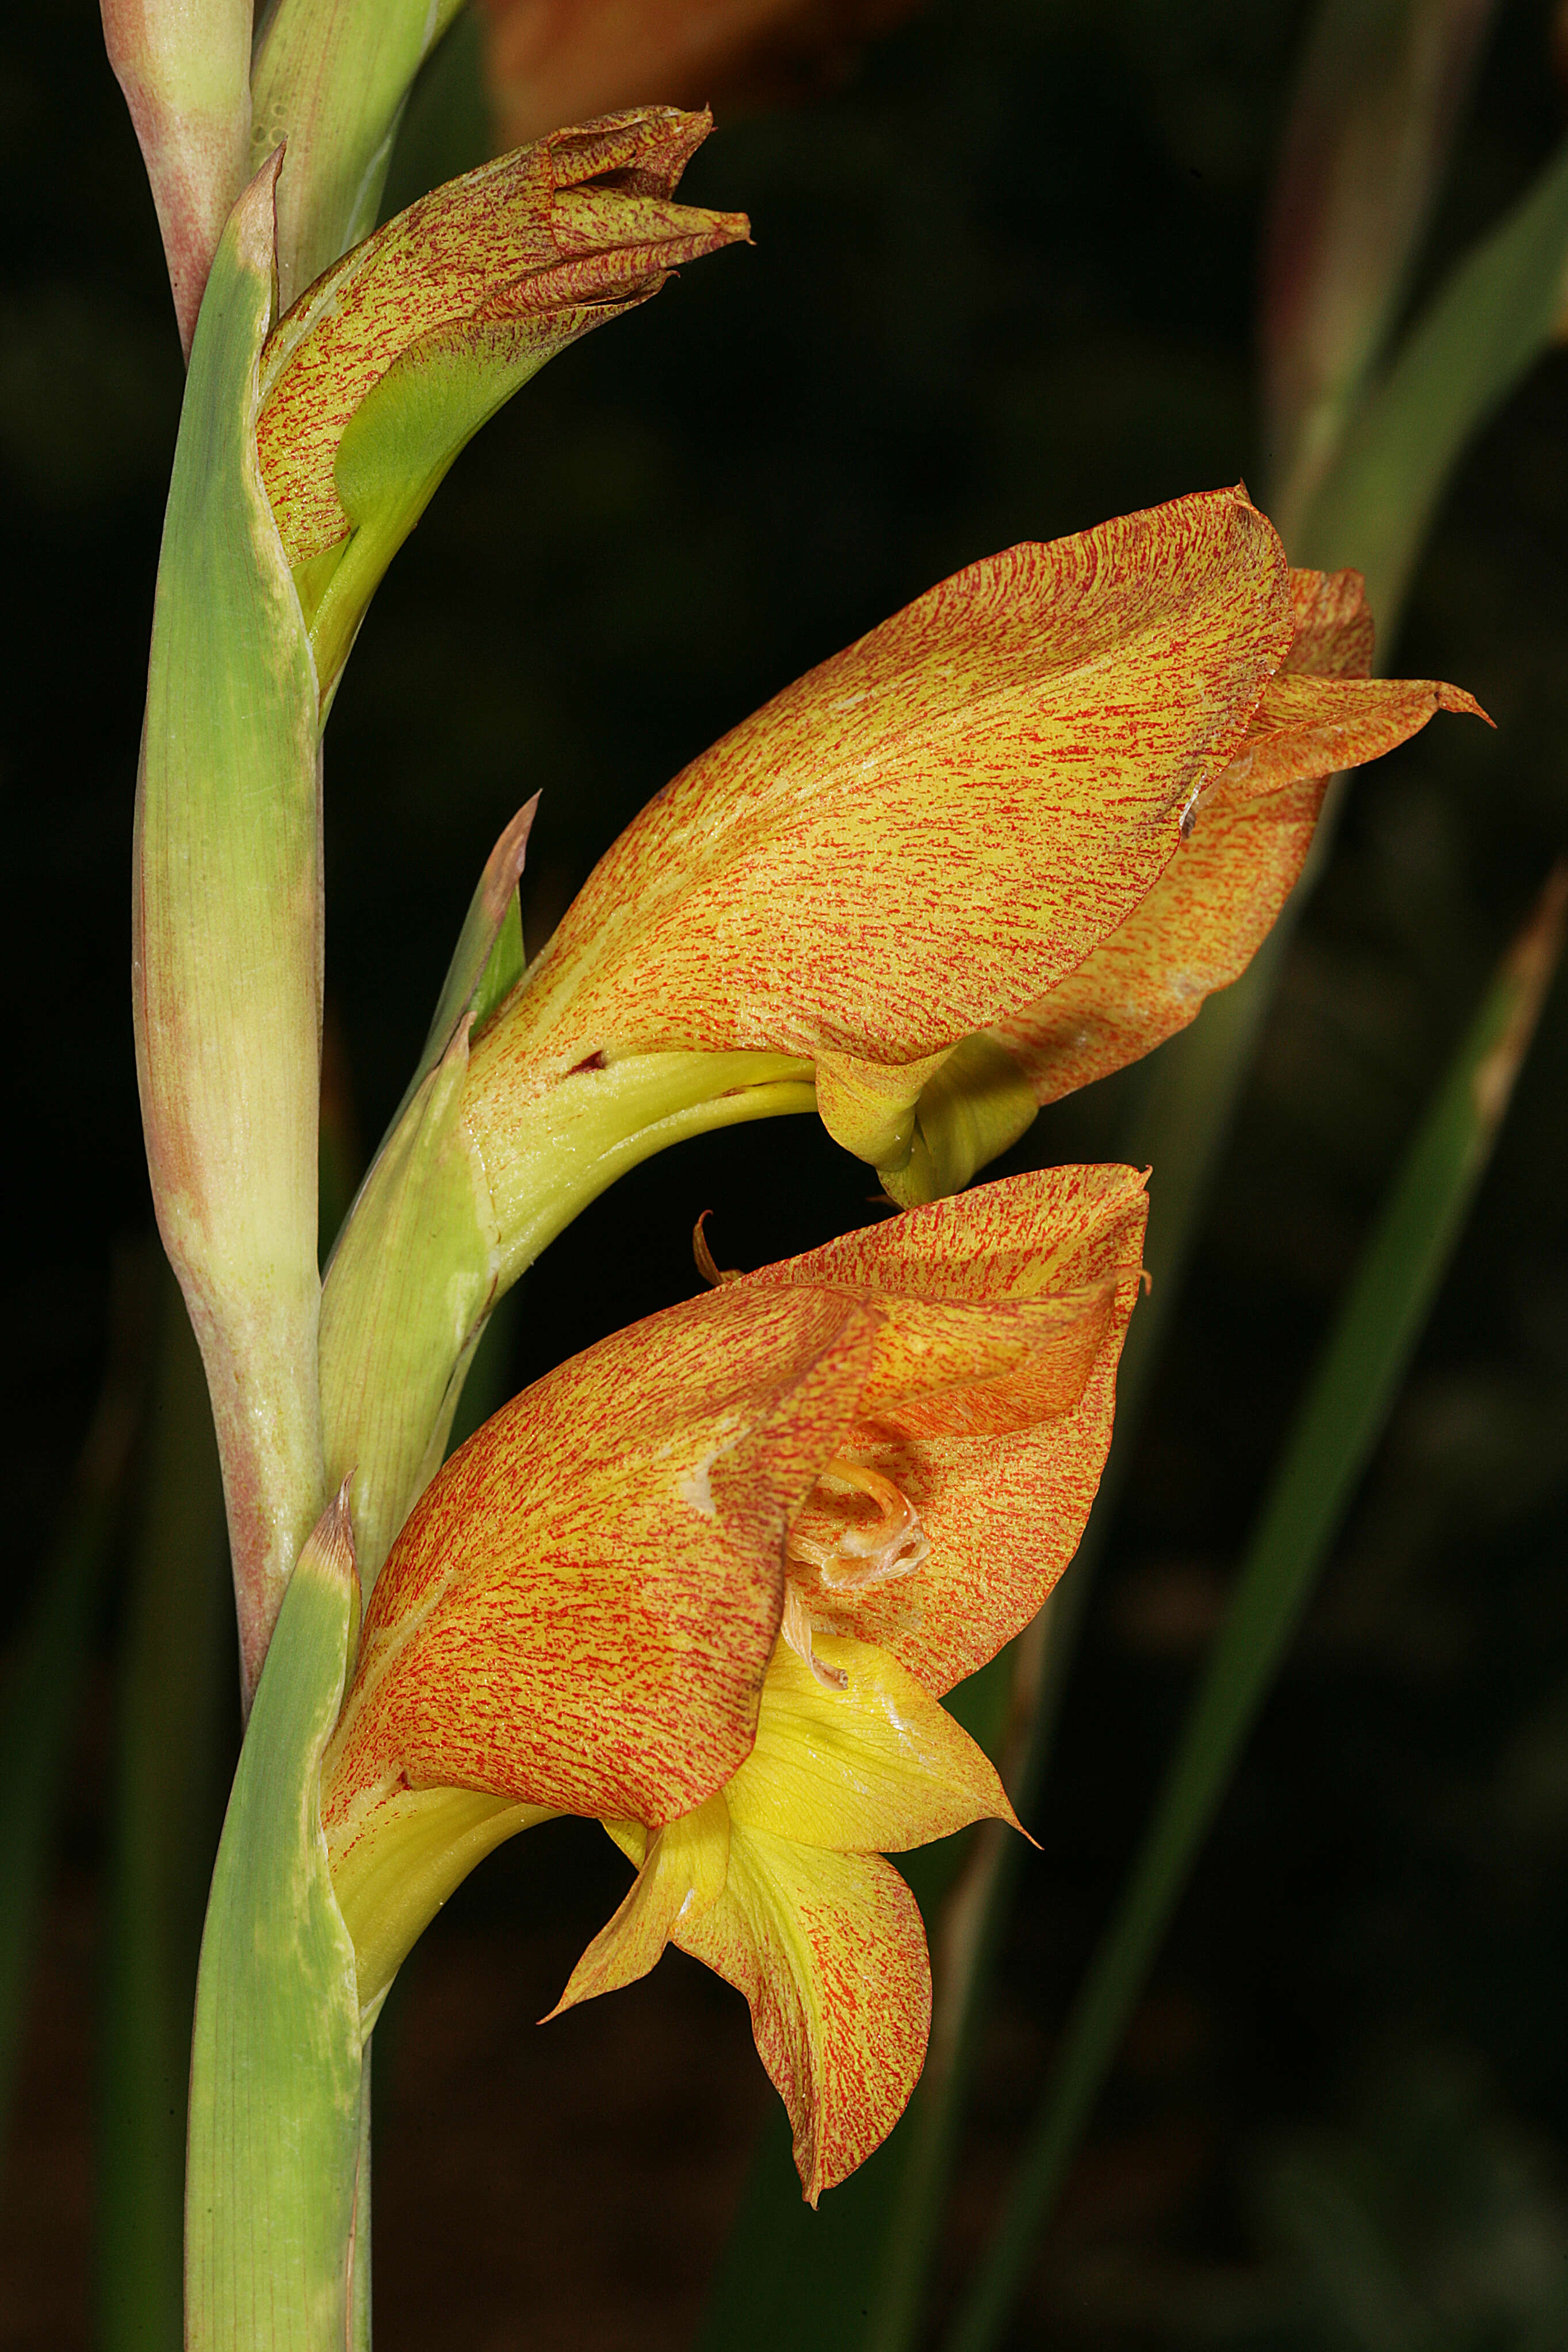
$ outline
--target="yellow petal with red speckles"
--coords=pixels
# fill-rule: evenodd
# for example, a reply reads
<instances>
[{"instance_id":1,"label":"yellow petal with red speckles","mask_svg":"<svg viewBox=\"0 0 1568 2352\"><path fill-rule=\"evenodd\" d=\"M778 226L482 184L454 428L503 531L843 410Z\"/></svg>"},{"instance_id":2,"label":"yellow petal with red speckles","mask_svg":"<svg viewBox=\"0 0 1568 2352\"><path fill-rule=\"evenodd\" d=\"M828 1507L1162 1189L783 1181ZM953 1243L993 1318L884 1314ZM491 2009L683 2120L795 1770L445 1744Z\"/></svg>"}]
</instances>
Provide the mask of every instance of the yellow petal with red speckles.
<instances>
[{"instance_id":1,"label":"yellow petal with red speckles","mask_svg":"<svg viewBox=\"0 0 1568 2352\"><path fill-rule=\"evenodd\" d=\"M670 1939L736 1986L748 2000L758 2052L791 2116L797 2170L809 2203L857 2168L887 2136L908 2103L923 2062L930 2025L931 1989L923 1926L912 1895L896 1870L879 1854L838 1853L738 1827L732 1828L726 1889L714 1906L694 1924L678 1923Z\"/></svg>"},{"instance_id":2,"label":"yellow petal with red speckles","mask_svg":"<svg viewBox=\"0 0 1568 2352\"><path fill-rule=\"evenodd\" d=\"M844 1442L845 1453L885 1476L912 1507L930 1549L916 1576L813 1596L813 1610L827 1625L890 1651L923 1685L939 1695L976 1669L1035 1614L1075 1552L1110 1445L1120 1349L1137 1293L1146 1204L1140 1175L1128 1169L1086 1168L1040 1171L928 1205L752 1276L742 1286L841 1281L865 1299L937 1301L1021 1302L1102 1285L1109 1302L1077 1401L1021 1428L1006 1426L1005 1375L985 1426L999 1433L967 1435L956 1413L947 1433L898 1437L864 1409Z\"/></svg>"},{"instance_id":3,"label":"yellow petal with red speckles","mask_svg":"<svg viewBox=\"0 0 1568 2352\"><path fill-rule=\"evenodd\" d=\"M562 1810L660 1822L694 1810L740 1762L752 1743L761 1684L781 1614L784 1534L850 1419L868 1368L873 1318L851 1298L804 1290L783 1297L732 1286L616 1335L574 1359L504 1408L448 1464L413 1511L372 1595L352 1687L324 1772L323 1814L329 1821L396 1786L460 1785Z\"/></svg>"},{"instance_id":4,"label":"yellow petal with red speckles","mask_svg":"<svg viewBox=\"0 0 1568 2352\"><path fill-rule=\"evenodd\" d=\"M1043 1105L1126 1066L1192 1022L1208 994L1238 978L1270 929L1306 862L1327 782L1317 778L1257 800L1234 799L1218 791L1201 813L1196 831L1131 918L1059 987L987 1033L1003 1045L1025 1076L1037 1104Z\"/></svg>"},{"instance_id":5,"label":"yellow petal with red speckles","mask_svg":"<svg viewBox=\"0 0 1568 2352\"><path fill-rule=\"evenodd\" d=\"M730 1815L724 1794L717 1793L691 1813L666 1825L647 1840L637 1879L624 1902L579 1959L552 2017L584 2000L635 1982L657 1965L679 1921L694 1922L713 1907L726 1885L730 1843Z\"/></svg>"},{"instance_id":6,"label":"yellow petal with red speckles","mask_svg":"<svg viewBox=\"0 0 1568 2352\"><path fill-rule=\"evenodd\" d=\"M1486 718L1480 705L1466 691L1436 681L1314 677L1309 674L1284 674L1270 682L1250 720L1239 750L1211 790L1214 800L1243 801L1267 794L1300 781L1318 779L1381 757L1418 732L1439 709ZM1205 795L1197 806L1200 824L1210 796Z\"/></svg>"},{"instance_id":7,"label":"yellow petal with red speckles","mask_svg":"<svg viewBox=\"0 0 1568 2352\"><path fill-rule=\"evenodd\" d=\"M1208 994L1238 978L1272 927L1305 862L1330 774L1383 755L1418 731L1438 709L1485 716L1469 694L1436 681L1371 679L1372 626L1359 572L1295 572L1289 580L1297 635L1280 673L1266 687L1234 759L1195 806L1195 829L1138 908L1059 987L988 1031L1018 1065L1037 1103L1046 1104L1136 1059L1192 1021Z\"/></svg>"},{"instance_id":8,"label":"yellow petal with red speckles","mask_svg":"<svg viewBox=\"0 0 1568 2352\"><path fill-rule=\"evenodd\" d=\"M970 567L777 696L657 795L603 859L527 980L477 1043L468 1091L469 1118L487 1160L531 1095L587 1060L672 1045L831 1055L836 1091L826 1108L836 1128L868 1138L899 1116L872 1076L858 1089L856 1064L911 1066L1066 976L1141 901L1175 851L1179 812L1225 765L1294 633L1286 563L1275 533L1239 491L1194 495L1046 546L1026 545Z\"/></svg>"},{"instance_id":9,"label":"yellow petal with red speckles","mask_svg":"<svg viewBox=\"0 0 1568 2352\"><path fill-rule=\"evenodd\" d=\"M826 1686L795 1653L780 1646L765 1683L755 1745L723 1792L734 1825L840 1852L903 1852L989 1817L1016 1821L994 1766L965 1731L889 1654L852 1639L827 1634L816 1643L817 1656L846 1677L841 1690Z\"/></svg>"}]
</instances>

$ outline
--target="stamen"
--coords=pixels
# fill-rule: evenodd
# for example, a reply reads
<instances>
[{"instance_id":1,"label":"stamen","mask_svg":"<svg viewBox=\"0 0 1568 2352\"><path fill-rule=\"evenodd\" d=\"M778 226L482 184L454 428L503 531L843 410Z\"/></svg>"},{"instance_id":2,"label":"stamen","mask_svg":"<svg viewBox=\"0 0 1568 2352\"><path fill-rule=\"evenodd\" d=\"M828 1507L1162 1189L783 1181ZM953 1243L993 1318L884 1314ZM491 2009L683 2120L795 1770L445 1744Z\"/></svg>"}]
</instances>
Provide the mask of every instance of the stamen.
<instances>
[{"instance_id":1,"label":"stamen","mask_svg":"<svg viewBox=\"0 0 1568 2352\"><path fill-rule=\"evenodd\" d=\"M706 1221L712 1212L706 1209L698 1219L692 1235L693 1256L699 1272L710 1287L718 1287L739 1280L742 1277L739 1269L722 1270L717 1265L704 1234Z\"/></svg>"},{"instance_id":2,"label":"stamen","mask_svg":"<svg viewBox=\"0 0 1568 2352\"><path fill-rule=\"evenodd\" d=\"M781 1630L784 1642L807 1664L817 1680L828 1688L840 1692L847 1687L847 1675L843 1670L832 1668L816 1656L813 1645L814 1628L805 1597L799 1587L786 1578L784 1613Z\"/></svg>"},{"instance_id":3,"label":"stamen","mask_svg":"<svg viewBox=\"0 0 1568 2352\"><path fill-rule=\"evenodd\" d=\"M850 1526L836 1533L831 1544L792 1530L787 1548L790 1556L816 1569L823 1589L839 1593L911 1575L928 1557L930 1546L912 1505L891 1480L869 1466L835 1457L826 1466L818 1479L817 1492L862 1495L877 1507L878 1517L867 1525Z\"/></svg>"}]
</instances>

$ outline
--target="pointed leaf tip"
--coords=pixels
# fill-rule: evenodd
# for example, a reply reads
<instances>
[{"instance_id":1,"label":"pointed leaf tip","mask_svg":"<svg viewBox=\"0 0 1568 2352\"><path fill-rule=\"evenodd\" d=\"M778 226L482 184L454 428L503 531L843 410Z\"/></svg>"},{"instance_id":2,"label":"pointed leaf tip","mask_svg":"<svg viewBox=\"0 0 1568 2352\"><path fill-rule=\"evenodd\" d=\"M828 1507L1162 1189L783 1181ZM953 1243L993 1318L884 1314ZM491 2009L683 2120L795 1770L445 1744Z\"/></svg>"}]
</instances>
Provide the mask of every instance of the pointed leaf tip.
<instances>
[{"instance_id":1,"label":"pointed leaf tip","mask_svg":"<svg viewBox=\"0 0 1568 2352\"><path fill-rule=\"evenodd\" d=\"M484 909L492 924L499 929L508 910L512 892L517 888L524 867L527 844L542 793L535 793L512 818L498 840L483 869L479 887Z\"/></svg>"}]
</instances>

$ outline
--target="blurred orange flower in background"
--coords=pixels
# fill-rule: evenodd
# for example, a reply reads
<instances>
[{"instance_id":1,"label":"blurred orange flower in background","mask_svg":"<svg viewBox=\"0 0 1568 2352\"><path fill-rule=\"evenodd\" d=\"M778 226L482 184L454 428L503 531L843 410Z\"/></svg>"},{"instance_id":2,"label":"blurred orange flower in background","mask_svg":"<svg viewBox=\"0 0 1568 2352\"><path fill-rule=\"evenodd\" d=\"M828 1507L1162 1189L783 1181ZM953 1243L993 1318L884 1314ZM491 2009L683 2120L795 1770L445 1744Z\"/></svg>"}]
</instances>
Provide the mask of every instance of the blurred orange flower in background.
<instances>
[{"instance_id":1,"label":"blurred orange flower in background","mask_svg":"<svg viewBox=\"0 0 1568 2352\"><path fill-rule=\"evenodd\" d=\"M911 13L916 0L484 0L482 14L486 78L499 147L524 143L562 123L655 98L689 105L806 94L839 79L865 44Z\"/></svg>"}]
</instances>

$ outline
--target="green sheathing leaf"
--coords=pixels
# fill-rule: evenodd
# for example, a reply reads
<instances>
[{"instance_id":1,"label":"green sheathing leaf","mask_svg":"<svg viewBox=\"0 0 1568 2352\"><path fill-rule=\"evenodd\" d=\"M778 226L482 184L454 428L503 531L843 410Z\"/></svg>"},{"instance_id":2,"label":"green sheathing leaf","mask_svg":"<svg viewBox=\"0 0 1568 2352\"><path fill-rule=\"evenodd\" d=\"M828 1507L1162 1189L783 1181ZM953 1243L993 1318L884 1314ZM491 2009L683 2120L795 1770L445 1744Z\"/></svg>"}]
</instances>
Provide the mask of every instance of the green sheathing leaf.
<instances>
[{"instance_id":1,"label":"green sheathing leaf","mask_svg":"<svg viewBox=\"0 0 1568 2352\"><path fill-rule=\"evenodd\" d=\"M988 2352L1000 2339L1049 2210L1108 2074L1155 1954L1397 1393L1488 1160L1561 950L1568 877L1560 871L1503 967L1440 1086L1388 1196L1298 1415L1241 1567L1226 1614L1136 1859L1067 2026L1063 2045L1001 2221L948 2341L949 2352Z\"/></svg>"},{"instance_id":2,"label":"green sheathing leaf","mask_svg":"<svg viewBox=\"0 0 1568 2352\"><path fill-rule=\"evenodd\" d=\"M350 2253L361 2140L363 2088L358 1995L353 1946L333 1896L319 1808L321 1759L341 1701L355 1596L353 1551L340 1504L334 1504L305 1548L287 1595L253 1707L220 1843L202 1948L193 2042L186 2209L186 2352L343 2352L353 2298Z\"/></svg>"},{"instance_id":3,"label":"green sheathing leaf","mask_svg":"<svg viewBox=\"0 0 1568 2352\"><path fill-rule=\"evenodd\" d=\"M323 1406L329 1461L354 1477L354 1511L362 1578L368 1591L405 1515L440 1460L469 1363L484 1331L500 1276L499 1251L483 1172L469 1150L459 1116L469 1028L495 1007L522 975L525 961L517 886L536 799L515 816L489 858L466 918L416 1071L348 1218L328 1269L321 1323Z\"/></svg>"},{"instance_id":4,"label":"green sheathing leaf","mask_svg":"<svg viewBox=\"0 0 1568 2352\"><path fill-rule=\"evenodd\" d=\"M297 596L260 478L256 446L258 360L271 312L273 169L267 167L237 204L216 258L195 341L160 557L136 820L133 991L139 1082L158 1220L200 1343L217 1415L247 1688L253 1685L287 1579L324 1496L315 1368L319 1301L316 1242L321 929L315 673Z\"/></svg>"},{"instance_id":5,"label":"green sheathing leaf","mask_svg":"<svg viewBox=\"0 0 1568 2352\"><path fill-rule=\"evenodd\" d=\"M1458 265L1408 333L1382 382L1366 395L1330 472L1290 546L1294 563L1329 567L1354 562L1366 572L1368 594L1384 646L1436 505L1463 449L1549 345L1562 314L1568 271L1568 144L1564 146L1501 225Z\"/></svg>"},{"instance_id":6,"label":"green sheathing leaf","mask_svg":"<svg viewBox=\"0 0 1568 2352\"><path fill-rule=\"evenodd\" d=\"M468 1066L468 1021L465 1015L442 1060L426 1076L380 1155L344 1227L326 1280L321 1316L321 1384L329 1459L339 1479L353 1475L353 1507L362 1573L367 1593L411 1504L438 1465L466 1368L499 1286L500 1260L487 1185L462 1124L461 1096Z\"/></svg>"},{"instance_id":7,"label":"green sheathing leaf","mask_svg":"<svg viewBox=\"0 0 1568 2352\"><path fill-rule=\"evenodd\" d=\"M252 161L258 164L285 140L289 156L279 191L279 308L285 310L326 267L374 227L394 142L411 86L422 64L458 13L462 0L279 0L262 24L252 70Z\"/></svg>"},{"instance_id":8,"label":"green sheathing leaf","mask_svg":"<svg viewBox=\"0 0 1568 2352\"><path fill-rule=\"evenodd\" d=\"M439 996L421 1055L383 1141L390 1142L419 1087L449 1048L460 1023L471 1013L473 1026L481 1025L523 974L525 961L518 888L530 831L540 796L536 794L512 820L491 852L471 900Z\"/></svg>"},{"instance_id":9,"label":"green sheathing leaf","mask_svg":"<svg viewBox=\"0 0 1568 2352\"><path fill-rule=\"evenodd\" d=\"M378 225L392 217L434 188L479 166L496 152L495 130L487 89L485 36L479 11L469 9L458 15L448 33L428 57L415 83L396 136L379 209Z\"/></svg>"},{"instance_id":10,"label":"green sheathing leaf","mask_svg":"<svg viewBox=\"0 0 1568 2352\"><path fill-rule=\"evenodd\" d=\"M170 2352L181 2335L185 2110L197 1961L207 1887L221 1823L226 1728L235 1713L234 1647L220 1474L200 1359L177 1286L163 1268L156 1362L147 1422L141 1518L131 1569L119 1663L110 1860L102 1961L96 2298L100 2352Z\"/></svg>"}]
</instances>

